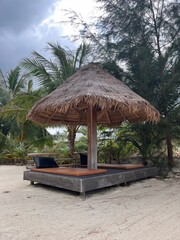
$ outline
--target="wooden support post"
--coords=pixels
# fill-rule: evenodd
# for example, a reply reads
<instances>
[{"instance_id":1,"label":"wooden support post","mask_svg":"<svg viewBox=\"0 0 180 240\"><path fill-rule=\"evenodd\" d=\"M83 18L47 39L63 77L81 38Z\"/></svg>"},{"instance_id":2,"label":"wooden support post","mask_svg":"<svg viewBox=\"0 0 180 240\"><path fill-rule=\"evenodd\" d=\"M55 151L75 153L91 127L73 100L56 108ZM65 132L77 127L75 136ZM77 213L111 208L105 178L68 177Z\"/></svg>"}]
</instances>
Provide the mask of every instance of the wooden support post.
<instances>
[{"instance_id":1,"label":"wooden support post","mask_svg":"<svg viewBox=\"0 0 180 240\"><path fill-rule=\"evenodd\" d=\"M91 104L88 108L87 118L88 134L88 169L97 169L97 113L95 107L94 108Z\"/></svg>"}]
</instances>

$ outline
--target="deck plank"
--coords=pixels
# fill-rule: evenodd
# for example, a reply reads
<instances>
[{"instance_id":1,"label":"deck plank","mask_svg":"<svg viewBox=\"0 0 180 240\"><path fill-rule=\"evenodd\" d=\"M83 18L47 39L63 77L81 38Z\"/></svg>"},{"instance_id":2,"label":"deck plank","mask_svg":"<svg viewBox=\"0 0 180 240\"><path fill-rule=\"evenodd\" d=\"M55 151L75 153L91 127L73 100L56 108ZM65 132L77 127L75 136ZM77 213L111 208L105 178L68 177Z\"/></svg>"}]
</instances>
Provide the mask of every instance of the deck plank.
<instances>
[{"instance_id":1,"label":"deck plank","mask_svg":"<svg viewBox=\"0 0 180 240\"><path fill-rule=\"evenodd\" d=\"M78 168L61 167L57 168L32 168L31 171L40 172L55 174L65 175L76 176L85 176L90 175L104 173L108 171L104 169L94 169Z\"/></svg>"}]
</instances>

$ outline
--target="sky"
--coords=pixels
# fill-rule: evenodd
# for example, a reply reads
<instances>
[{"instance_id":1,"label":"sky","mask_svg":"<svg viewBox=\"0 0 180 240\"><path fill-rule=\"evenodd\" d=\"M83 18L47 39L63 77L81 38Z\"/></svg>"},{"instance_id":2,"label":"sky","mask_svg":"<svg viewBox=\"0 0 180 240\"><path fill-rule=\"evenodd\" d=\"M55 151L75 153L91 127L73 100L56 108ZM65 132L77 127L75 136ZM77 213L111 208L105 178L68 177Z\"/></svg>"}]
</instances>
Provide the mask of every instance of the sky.
<instances>
[{"instance_id":1,"label":"sky","mask_svg":"<svg viewBox=\"0 0 180 240\"><path fill-rule=\"evenodd\" d=\"M47 42L58 42L63 47L68 47L71 49L76 49L76 44L71 41L65 36L69 36L76 31L78 31L69 24L62 23L68 19L63 9L72 10L81 15L87 23L89 18L98 14L97 9L96 11L97 4L95 0L87 0L89 1L81 0L0 0L0 68L4 74L17 66L23 58L27 58L31 56L31 52L34 50L47 57L45 49L47 45Z\"/></svg>"}]
</instances>

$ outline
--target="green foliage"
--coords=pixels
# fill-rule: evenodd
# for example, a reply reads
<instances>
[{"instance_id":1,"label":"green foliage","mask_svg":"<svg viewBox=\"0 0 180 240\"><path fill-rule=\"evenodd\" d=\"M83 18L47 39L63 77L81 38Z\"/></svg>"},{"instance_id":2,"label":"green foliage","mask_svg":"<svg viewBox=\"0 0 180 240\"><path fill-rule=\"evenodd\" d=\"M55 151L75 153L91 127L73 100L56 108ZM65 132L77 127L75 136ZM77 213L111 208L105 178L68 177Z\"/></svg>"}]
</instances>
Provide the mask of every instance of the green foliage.
<instances>
[{"instance_id":1,"label":"green foliage","mask_svg":"<svg viewBox=\"0 0 180 240\"><path fill-rule=\"evenodd\" d=\"M0 157L0 164L24 164L26 162L27 156L27 146L23 143L18 142L20 141L13 140L9 135L6 139L6 144L4 148L2 150L1 148Z\"/></svg>"},{"instance_id":2,"label":"green foliage","mask_svg":"<svg viewBox=\"0 0 180 240\"><path fill-rule=\"evenodd\" d=\"M96 34L90 33L90 29L84 24L84 31L81 32L84 38L89 38L93 46L99 54L100 60L104 55L105 68L118 78L124 81L137 93L152 103L160 112L161 116L161 120L156 128L147 124L142 127L136 124L136 128L131 128L139 135L132 141L140 151L143 156L145 157L154 151L154 147L158 148L161 144L166 144L169 165L173 166L173 151L172 140L179 137L179 127L180 101L179 97L180 93L180 32L180 2L175 0L168 1L162 0L149 0L145 1L141 0L137 1L133 0L128 1L120 0L115 1L103 0L99 0L102 9L104 13L97 21L95 26L96 30ZM118 65L122 67L118 71Z\"/></svg>"},{"instance_id":3,"label":"green foliage","mask_svg":"<svg viewBox=\"0 0 180 240\"><path fill-rule=\"evenodd\" d=\"M79 138L75 143L75 152L87 152L88 148L88 145L87 136L83 136Z\"/></svg>"},{"instance_id":4,"label":"green foliage","mask_svg":"<svg viewBox=\"0 0 180 240\"><path fill-rule=\"evenodd\" d=\"M158 171L158 175L162 178L164 178L168 176L168 174L169 170L170 170L168 165L168 161L167 157L162 154L160 155L159 153L159 156L155 157L152 158L150 164L150 165L155 166L157 167Z\"/></svg>"},{"instance_id":5,"label":"green foliage","mask_svg":"<svg viewBox=\"0 0 180 240\"><path fill-rule=\"evenodd\" d=\"M83 137L82 137L76 142L75 143L75 152L87 152L88 151L87 138Z\"/></svg>"},{"instance_id":6,"label":"green foliage","mask_svg":"<svg viewBox=\"0 0 180 240\"><path fill-rule=\"evenodd\" d=\"M53 137L49 134L45 128L40 125L38 125L26 120L26 116L32 107L40 98L49 93L56 88L71 75L85 62L90 51L89 45L81 44L75 53L69 50L65 50L58 44L48 43L48 51L52 53L53 60L49 60L38 53L34 51L32 59L25 59L21 65L27 70L27 74L22 74L19 66L9 72L6 76L0 70L0 145L0 152L4 159L10 159L15 160L25 158L28 151L43 151L46 149L58 152L62 152L64 156L68 155L68 149L69 147L73 153L75 147L71 147L67 142L61 141L52 148L53 141ZM75 127L67 126L69 133L67 136L72 146L74 144L75 133L79 127ZM33 80L37 81L40 87L37 91L33 89ZM8 138L12 143L7 147Z\"/></svg>"},{"instance_id":7,"label":"green foliage","mask_svg":"<svg viewBox=\"0 0 180 240\"><path fill-rule=\"evenodd\" d=\"M40 91L34 91L34 93L25 93L16 96L5 105L2 107L1 112L1 116L4 121L9 121L11 122L11 126L9 130L9 134L10 134L12 138L17 139L20 143L25 142L23 143L28 144L31 146L36 146L40 148L41 148L46 144L52 144L52 139L44 127L35 124L31 122L26 120L26 116L34 104L40 97Z\"/></svg>"},{"instance_id":8,"label":"green foliage","mask_svg":"<svg viewBox=\"0 0 180 240\"><path fill-rule=\"evenodd\" d=\"M1 73L0 79L2 84L0 89L5 93L3 100L1 101L0 118L0 124L1 140L0 138L1 145L0 154L1 152L1 157L11 163L10 159L15 162L16 160L22 161L26 158L27 151L33 150L35 148L43 149L44 145L52 145L52 138L49 134L44 127L35 124L26 120L26 116L29 111L37 100L39 100L43 92L39 90L33 91L32 84L32 80L26 79L25 75L21 75L19 66L8 73L7 78Z\"/></svg>"},{"instance_id":9,"label":"green foliage","mask_svg":"<svg viewBox=\"0 0 180 240\"><path fill-rule=\"evenodd\" d=\"M5 136L1 131L0 134L0 153L8 146L9 142L7 136Z\"/></svg>"},{"instance_id":10,"label":"green foliage","mask_svg":"<svg viewBox=\"0 0 180 240\"><path fill-rule=\"evenodd\" d=\"M8 98L11 98L16 95L22 92L25 87L25 82L26 80L24 75L21 75L20 71L21 71L20 67L19 66L9 72L6 77L2 72L0 69L0 81L1 85L0 90L4 95L7 103Z\"/></svg>"},{"instance_id":11,"label":"green foliage","mask_svg":"<svg viewBox=\"0 0 180 240\"><path fill-rule=\"evenodd\" d=\"M98 143L99 141L98 148L99 156L99 160L103 162L110 162L114 161L118 163L122 162L125 159L129 157L134 153L135 153L135 148L132 143L133 142L128 142L126 138L128 130L128 126L129 125L125 124L121 127L116 129L109 129L102 127L99 130L99 138Z\"/></svg>"},{"instance_id":12,"label":"green foliage","mask_svg":"<svg viewBox=\"0 0 180 240\"><path fill-rule=\"evenodd\" d=\"M70 157L69 156L69 149L67 141L67 133L66 131L63 133L59 133L53 136L53 145L49 145L49 146L47 145L40 151L43 152L57 153L59 157L59 159L64 158Z\"/></svg>"},{"instance_id":13,"label":"green foliage","mask_svg":"<svg viewBox=\"0 0 180 240\"><path fill-rule=\"evenodd\" d=\"M142 160L145 165L149 162L147 161L150 160L153 156L154 154L155 156L158 148L158 151L161 151L162 145L162 141L163 137L162 135L160 140L159 135L160 134L157 130L157 127L158 126L147 123L143 123L141 124L137 123L135 124L131 124L129 127L129 133L128 131L125 137L126 140L132 142L132 143L136 148L139 152L142 157Z\"/></svg>"}]
</instances>

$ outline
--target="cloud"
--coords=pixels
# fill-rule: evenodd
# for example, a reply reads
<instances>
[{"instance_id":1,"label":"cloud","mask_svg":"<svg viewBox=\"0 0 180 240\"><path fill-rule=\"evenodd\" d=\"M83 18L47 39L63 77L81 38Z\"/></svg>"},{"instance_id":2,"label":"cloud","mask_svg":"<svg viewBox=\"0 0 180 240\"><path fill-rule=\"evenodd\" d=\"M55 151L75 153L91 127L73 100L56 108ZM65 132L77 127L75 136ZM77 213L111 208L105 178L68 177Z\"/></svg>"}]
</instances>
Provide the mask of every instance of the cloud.
<instances>
[{"instance_id":1,"label":"cloud","mask_svg":"<svg viewBox=\"0 0 180 240\"><path fill-rule=\"evenodd\" d=\"M29 1L23 0L1 0L0 13L0 33L2 34L7 32L11 32L15 34L18 34L31 27L34 25L38 24L45 18L54 10L55 4L58 0L27 0Z\"/></svg>"},{"instance_id":2,"label":"cloud","mask_svg":"<svg viewBox=\"0 0 180 240\"><path fill-rule=\"evenodd\" d=\"M29 1L21 0L1 0L0 15L0 69L5 73L11 69L17 66L22 59L30 56L32 50L39 51L42 55L42 51L46 46L47 42L52 42L59 41L62 45L66 45L67 41L61 38L61 29L60 24L50 25L50 21L46 21L53 13L55 9L57 2L60 2L60 0L33 0Z\"/></svg>"},{"instance_id":3,"label":"cloud","mask_svg":"<svg viewBox=\"0 0 180 240\"><path fill-rule=\"evenodd\" d=\"M5 37L6 38L0 38L0 50L1 54L0 63L0 68L4 71L8 71L12 68L13 68L20 63L20 62L23 58L30 57L31 53L33 50L37 51L41 54L44 54L44 48L46 47L47 43L52 41L54 42L59 41L62 45L66 45L67 44L67 40L60 38L61 33L60 29L54 28L50 28L49 30L47 26L43 26L45 27L38 27L37 29L33 29L24 31L20 34L15 36L11 34L7 33Z\"/></svg>"},{"instance_id":4,"label":"cloud","mask_svg":"<svg viewBox=\"0 0 180 240\"><path fill-rule=\"evenodd\" d=\"M76 28L69 23L68 22L68 16L70 15L67 16L65 11L62 10L67 10L76 12L84 22L89 23L93 20L92 19L97 17L100 15L101 11L96 9L101 5L95 0L87 0L89 1L81 0L61 0L57 5L54 12L53 17L54 22L63 21L67 22L63 24L62 27L63 33L65 36L69 36L73 33L74 34L78 34L80 29L80 27L76 27Z\"/></svg>"},{"instance_id":5,"label":"cloud","mask_svg":"<svg viewBox=\"0 0 180 240\"><path fill-rule=\"evenodd\" d=\"M34 50L47 57L46 52L42 50L47 46L47 42L58 42L63 47L75 48L75 44L69 41L67 38L63 38L63 36L68 36L75 32L78 33L78 29L74 29L74 27L69 24L62 23L63 20L68 20L63 9L71 9L81 14L85 20L90 16L98 14L94 10L96 0L90 0L87 1L83 0L0 0L0 69L5 73L16 67L23 58L30 57L32 51Z\"/></svg>"}]
</instances>

